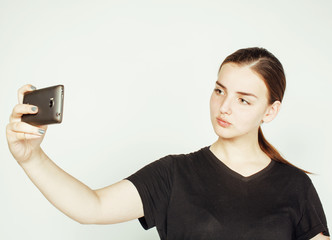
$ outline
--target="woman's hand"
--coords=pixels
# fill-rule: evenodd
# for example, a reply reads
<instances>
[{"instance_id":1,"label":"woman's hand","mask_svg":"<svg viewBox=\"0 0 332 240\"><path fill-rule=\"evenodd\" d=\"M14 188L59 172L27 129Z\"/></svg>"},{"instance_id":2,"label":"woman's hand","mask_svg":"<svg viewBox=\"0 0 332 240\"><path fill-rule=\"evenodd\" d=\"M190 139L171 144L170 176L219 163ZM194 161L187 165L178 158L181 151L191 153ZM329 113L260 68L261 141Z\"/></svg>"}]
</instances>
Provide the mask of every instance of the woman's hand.
<instances>
[{"instance_id":1,"label":"woman's hand","mask_svg":"<svg viewBox=\"0 0 332 240\"><path fill-rule=\"evenodd\" d=\"M24 93L35 90L36 88L29 84L22 86L18 91L18 104L14 107L11 116L10 114L9 122L6 128L6 133L8 145L10 150L12 154L19 164L28 162L33 154L38 154L40 151L40 145L45 135L47 129L47 125L39 126L34 126L24 122L22 122L21 118L23 114L34 114L38 112L37 106L25 104L23 102Z\"/></svg>"}]
</instances>

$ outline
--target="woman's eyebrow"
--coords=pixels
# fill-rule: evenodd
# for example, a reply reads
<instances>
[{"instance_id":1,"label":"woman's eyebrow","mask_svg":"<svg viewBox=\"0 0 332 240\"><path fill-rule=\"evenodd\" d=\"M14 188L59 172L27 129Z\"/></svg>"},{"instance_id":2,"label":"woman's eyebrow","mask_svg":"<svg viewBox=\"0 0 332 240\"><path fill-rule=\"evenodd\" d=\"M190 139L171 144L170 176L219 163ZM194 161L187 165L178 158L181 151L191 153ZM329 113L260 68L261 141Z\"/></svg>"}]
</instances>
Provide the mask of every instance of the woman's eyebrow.
<instances>
[{"instance_id":1,"label":"woman's eyebrow","mask_svg":"<svg viewBox=\"0 0 332 240\"><path fill-rule=\"evenodd\" d=\"M247 96L251 96L257 98L259 98L257 96L251 93L241 92L239 92L239 91L235 93ZM223 88L223 89L227 90L227 88L222 84L217 81L216 80L216 84Z\"/></svg>"}]
</instances>

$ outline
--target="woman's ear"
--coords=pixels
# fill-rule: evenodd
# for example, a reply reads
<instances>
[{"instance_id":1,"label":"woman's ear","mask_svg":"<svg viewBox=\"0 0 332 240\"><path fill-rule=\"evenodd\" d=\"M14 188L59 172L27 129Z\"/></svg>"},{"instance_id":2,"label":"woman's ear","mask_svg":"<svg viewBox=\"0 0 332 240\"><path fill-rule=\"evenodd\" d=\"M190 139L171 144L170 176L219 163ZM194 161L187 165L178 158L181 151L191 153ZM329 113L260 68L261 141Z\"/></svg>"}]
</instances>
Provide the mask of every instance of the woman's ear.
<instances>
[{"instance_id":1,"label":"woman's ear","mask_svg":"<svg viewBox=\"0 0 332 240\"><path fill-rule=\"evenodd\" d=\"M272 121L277 115L281 107L281 103L280 101L276 101L271 105L269 105L266 111L262 120L262 121L267 123L268 122Z\"/></svg>"}]
</instances>

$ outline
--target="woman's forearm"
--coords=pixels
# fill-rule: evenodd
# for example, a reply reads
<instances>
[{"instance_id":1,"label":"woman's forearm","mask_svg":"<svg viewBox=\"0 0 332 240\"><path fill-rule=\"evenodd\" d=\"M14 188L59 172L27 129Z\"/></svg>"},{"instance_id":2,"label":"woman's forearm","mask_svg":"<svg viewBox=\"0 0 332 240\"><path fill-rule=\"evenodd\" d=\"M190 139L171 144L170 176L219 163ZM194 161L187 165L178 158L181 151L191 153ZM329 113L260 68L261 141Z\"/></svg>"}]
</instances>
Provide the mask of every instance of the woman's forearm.
<instances>
[{"instance_id":1,"label":"woman's forearm","mask_svg":"<svg viewBox=\"0 0 332 240\"><path fill-rule=\"evenodd\" d=\"M70 175L60 168L45 154L41 148L38 148L32 155L30 160L25 163L20 164L28 176L31 180L48 200L58 209L71 218L80 223L94 223L99 210L99 199L95 192L81 182Z\"/></svg>"}]
</instances>

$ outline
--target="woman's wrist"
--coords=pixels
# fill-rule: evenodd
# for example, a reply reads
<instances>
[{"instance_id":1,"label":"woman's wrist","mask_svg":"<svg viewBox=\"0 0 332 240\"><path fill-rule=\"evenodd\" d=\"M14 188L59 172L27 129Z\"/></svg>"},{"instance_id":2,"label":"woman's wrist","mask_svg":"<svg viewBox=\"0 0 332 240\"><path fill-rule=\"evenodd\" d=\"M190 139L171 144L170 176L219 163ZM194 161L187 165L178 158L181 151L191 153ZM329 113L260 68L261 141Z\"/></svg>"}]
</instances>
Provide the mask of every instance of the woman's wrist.
<instances>
[{"instance_id":1,"label":"woman's wrist","mask_svg":"<svg viewBox=\"0 0 332 240\"><path fill-rule=\"evenodd\" d=\"M19 164L23 169L30 168L32 166L34 166L42 164L47 158L46 154L44 152L41 148L42 147L37 147L39 148L34 149L31 153L30 157L25 161L21 162L19 162Z\"/></svg>"}]
</instances>

